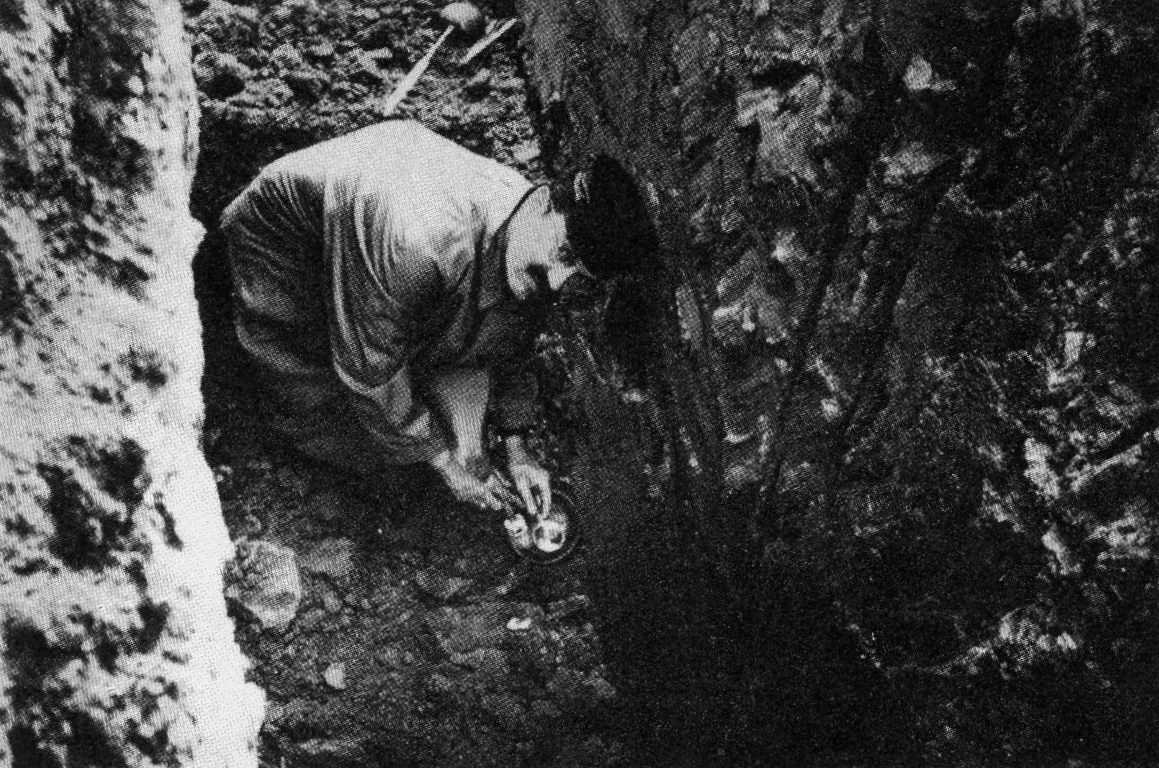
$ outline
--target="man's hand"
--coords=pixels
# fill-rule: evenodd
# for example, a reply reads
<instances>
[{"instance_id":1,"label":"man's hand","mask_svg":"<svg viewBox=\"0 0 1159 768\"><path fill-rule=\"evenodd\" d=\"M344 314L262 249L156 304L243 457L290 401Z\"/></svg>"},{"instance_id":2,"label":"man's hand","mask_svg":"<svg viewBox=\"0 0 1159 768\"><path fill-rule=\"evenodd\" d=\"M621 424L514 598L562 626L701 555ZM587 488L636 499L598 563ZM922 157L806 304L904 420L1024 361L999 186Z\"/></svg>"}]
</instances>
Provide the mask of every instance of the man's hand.
<instances>
[{"instance_id":1,"label":"man's hand","mask_svg":"<svg viewBox=\"0 0 1159 768\"><path fill-rule=\"evenodd\" d=\"M506 439L505 444L508 463L508 472L527 509L540 515L546 514L551 508L551 482L550 473L535 460L527 449L521 437L514 436Z\"/></svg>"},{"instance_id":2,"label":"man's hand","mask_svg":"<svg viewBox=\"0 0 1159 768\"><path fill-rule=\"evenodd\" d=\"M496 492L484 481L479 479L448 451L444 451L431 458L430 464L440 475L457 500L487 510L500 510L504 507Z\"/></svg>"}]
</instances>

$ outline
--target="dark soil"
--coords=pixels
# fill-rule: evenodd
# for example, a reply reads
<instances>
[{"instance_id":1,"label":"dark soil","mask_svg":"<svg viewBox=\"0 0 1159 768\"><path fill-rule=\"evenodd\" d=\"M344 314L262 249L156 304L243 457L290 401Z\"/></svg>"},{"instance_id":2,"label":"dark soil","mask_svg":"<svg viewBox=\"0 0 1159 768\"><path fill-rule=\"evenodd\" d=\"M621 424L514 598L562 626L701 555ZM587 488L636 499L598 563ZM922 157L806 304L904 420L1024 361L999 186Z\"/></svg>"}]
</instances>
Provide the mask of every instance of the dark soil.
<instances>
[{"instance_id":1,"label":"dark soil","mask_svg":"<svg viewBox=\"0 0 1159 768\"><path fill-rule=\"evenodd\" d=\"M210 450L231 532L237 540L259 538L292 548L304 590L296 620L284 634L265 632L239 618L239 640L254 663L253 676L269 697L263 744L265 761L272 765L589 766L617 765L620 746L607 736L616 696L603 667L582 580L583 558L553 567L532 566L508 551L498 520L454 503L432 477L411 469L376 482L345 476L270 448L246 403L234 403Z\"/></svg>"}]
</instances>

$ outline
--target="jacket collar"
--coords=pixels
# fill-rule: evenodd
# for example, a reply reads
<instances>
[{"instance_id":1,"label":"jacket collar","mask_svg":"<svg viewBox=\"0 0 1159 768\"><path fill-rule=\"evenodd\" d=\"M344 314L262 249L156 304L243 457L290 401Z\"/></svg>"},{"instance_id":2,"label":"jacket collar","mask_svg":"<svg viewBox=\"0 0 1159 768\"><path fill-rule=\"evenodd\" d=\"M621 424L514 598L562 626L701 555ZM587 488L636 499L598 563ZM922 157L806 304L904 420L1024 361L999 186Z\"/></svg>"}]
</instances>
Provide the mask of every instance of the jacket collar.
<instances>
[{"instance_id":1,"label":"jacket collar","mask_svg":"<svg viewBox=\"0 0 1159 768\"><path fill-rule=\"evenodd\" d=\"M526 201L544 185L533 185L522 196L492 237L482 260L480 275L479 309L484 312L502 303L512 301L513 297L506 276L506 259L511 221L521 209Z\"/></svg>"}]
</instances>

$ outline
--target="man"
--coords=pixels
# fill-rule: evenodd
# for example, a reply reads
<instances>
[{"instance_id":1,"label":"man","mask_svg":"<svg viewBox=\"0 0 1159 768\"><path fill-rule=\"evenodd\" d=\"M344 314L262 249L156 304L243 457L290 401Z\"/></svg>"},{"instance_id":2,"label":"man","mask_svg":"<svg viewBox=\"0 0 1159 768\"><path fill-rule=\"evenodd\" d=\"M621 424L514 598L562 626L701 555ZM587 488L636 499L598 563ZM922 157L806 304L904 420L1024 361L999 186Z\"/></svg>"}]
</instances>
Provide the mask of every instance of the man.
<instances>
[{"instance_id":1,"label":"man","mask_svg":"<svg viewBox=\"0 0 1159 768\"><path fill-rule=\"evenodd\" d=\"M411 121L387 121L288 155L267 166L223 213L222 226L229 240L238 337L258 367L265 408L273 426L304 454L364 473L388 472L391 465L425 462L436 469L457 499L489 510L502 508L496 485L484 477L484 418L490 409L490 426L502 435L509 473L528 508L550 508L550 476L527 451L522 435L533 422L536 391L529 367L531 330L523 309L557 290L578 268L568 261L563 214L553 210L547 188L533 186L515 171L475 154Z\"/></svg>"}]
</instances>

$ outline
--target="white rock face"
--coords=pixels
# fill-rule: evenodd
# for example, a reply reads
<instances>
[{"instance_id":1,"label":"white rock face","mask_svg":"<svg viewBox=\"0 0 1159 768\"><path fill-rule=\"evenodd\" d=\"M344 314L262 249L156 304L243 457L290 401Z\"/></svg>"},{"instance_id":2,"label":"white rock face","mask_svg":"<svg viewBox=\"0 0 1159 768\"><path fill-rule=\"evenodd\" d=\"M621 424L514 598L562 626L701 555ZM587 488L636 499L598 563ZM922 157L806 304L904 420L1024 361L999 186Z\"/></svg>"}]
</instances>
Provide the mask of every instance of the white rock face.
<instances>
[{"instance_id":1,"label":"white rock face","mask_svg":"<svg viewBox=\"0 0 1159 768\"><path fill-rule=\"evenodd\" d=\"M189 215L188 200L196 151L197 117L180 7L176 0L98 0L76 15L47 0L18 0L5 4L0 23L0 69L7 83L0 96L0 425L0 554L0 720L0 765L89 764L96 760L111 766L253 766L263 693L244 679L246 662L236 645L222 595L222 565L231 551L212 478L200 450L202 354L190 263L202 229Z\"/></svg>"}]
</instances>

